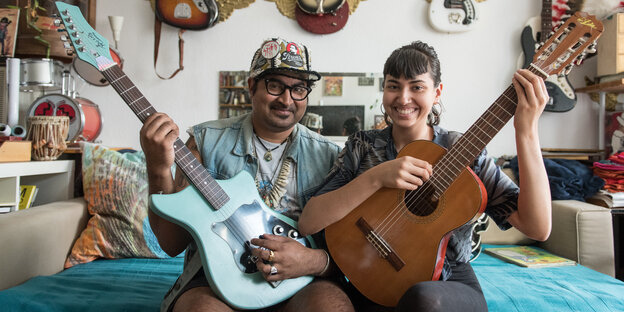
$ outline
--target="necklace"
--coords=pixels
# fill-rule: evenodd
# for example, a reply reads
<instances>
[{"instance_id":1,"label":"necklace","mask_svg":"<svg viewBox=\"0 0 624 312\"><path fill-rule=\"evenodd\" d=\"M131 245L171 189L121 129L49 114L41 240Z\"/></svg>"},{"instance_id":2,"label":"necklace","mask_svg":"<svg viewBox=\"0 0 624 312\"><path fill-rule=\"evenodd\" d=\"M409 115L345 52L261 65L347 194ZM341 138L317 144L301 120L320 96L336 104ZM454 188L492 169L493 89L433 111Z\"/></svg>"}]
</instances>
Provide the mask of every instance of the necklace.
<instances>
[{"instance_id":1,"label":"necklace","mask_svg":"<svg viewBox=\"0 0 624 312\"><path fill-rule=\"evenodd\" d=\"M263 157L265 161L271 161L273 158L271 153L280 147L285 143L289 140L288 139L283 141L282 143L278 145L271 149L267 148L259 137L255 134L254 134L257 140L265 150L266 151Z\"/></svg>"},{"instance_id":2,"label":"necklace","mask_svg":"<svg viewBox=\"0 0 624 312\"><path fill-rule=\"evenodd\" d=\"M261 188L258 175L258 171L254 179L258 190L265 204L271 208L276 208L280 200L286 192L286 186L288 181L288 177L292 166L290 159L283 157L287 154L285 149L281 155L279 160L270 178L270 186ZM256 144L253 144L254 150L254 156L257 157ZM279 167L279 172L276 180L276 174ZM272 151L283 144L284 142L272 150ZM258 138L258 142L262 143ZM289 142L288 138L285 142ZM259 166L257 170L261 170ZM266 160L266 153L265 158Z\"/></svg>"}]
</instances>

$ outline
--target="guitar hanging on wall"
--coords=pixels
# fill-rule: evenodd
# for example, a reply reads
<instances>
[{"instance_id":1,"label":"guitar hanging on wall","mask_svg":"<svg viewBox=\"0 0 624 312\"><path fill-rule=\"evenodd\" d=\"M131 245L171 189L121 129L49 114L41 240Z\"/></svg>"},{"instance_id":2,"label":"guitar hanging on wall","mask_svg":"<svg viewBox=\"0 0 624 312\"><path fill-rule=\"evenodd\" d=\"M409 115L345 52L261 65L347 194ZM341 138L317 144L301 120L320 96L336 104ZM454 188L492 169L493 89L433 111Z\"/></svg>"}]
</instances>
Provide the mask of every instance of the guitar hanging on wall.
<instances>
[{"instance_id":1,"label":"guitar hanging on wall","mask_svg":"<svg viewBox=\"0 0 624 312\"><path fill-rule=\"evenodd\" d=\"M200 30L208 28L214 25L218 20L218 7L215 0L155 0L155 12L158 19L172 26L183 29Z\"/></svg>"},{"instance_id":2,"label":"guitar hanging on wall","mask_svg":"<svg viewBox=\"0 0 624 312\"><path fill-rule=\"evenodd\" d=\"M275 283L267 282L251 260L249 240L265 233L271 233L291 238L306 246L314 248L316 244L309 238L300 237L296 227L296 222L268 208L258 194L253 177L246 170L227 180L215 180L178 137L174 143L175 162L178 170L182 170L191 186L178 193L166 195L150 195L150 208L160 216L182 227L190 233L197 245L206 277L213 291L223 300L238 309L258 309L277 304L289 298L312 281L313 276L304 276ZM68 36L78 58L96 67L104 76L142 122L157 112L110 56L107 40L91 28L79 11L78 7L61 2L55 2L65 29L70 29Z\"/></svg>"},{"instance_id":3,"label":"guitar hanging on wall","mask_svg":"<svg viewBox=\"0 0 624 312\"><path fill-rule=\"evenodd\" d=\"M521 44L523 52L521 56L522 68L527 68L530 64L537 47L539 47L539 43L545 42L551 32L552 26L552 0L543 0L542 5L541 16L535 16L528 21L521 34ZM562 74L558 75L550 75L545 81L546 86L550 97L544 111L559 112L565 112L570 110L575 106L577 99L575 92L568 79L567 75Z\"/></svg>"},{"instance_id":4,"label":"guitar hanging on wall","mask_svg":"<svg viewBox=\"0 0 624 312\"><path fill-rule=\"evenodd\" d=\"M473 29L478 17L476 6L473 0L431 0L429 7L429 20L432 27L438 31L443 32L464 32Z\"/></svg>"},{"instance_id":5,"label":"guitar hanging on wall","mask_svg":"<svg viewBox=\"0 0 624 312\"><path fill-rule=\"evenodd\" d=\"M401 297L410 287L419 282L440 279L448 241L453 230L478 218L485 208L486 192L482 183L468 167L491 140L514 115L518 99L512 84L503 93L448 151L431 141L420 140L412 142L402 149L397 157L410 156L425 160L434 165L433 174L428 181L414 191L386 188L380 189L341 220L327 227L325 231L327 245L334 260L352 284L365 296L376 303L386 306L395 306ZM594 51L595 42L602 32L603 25L592 16L578 11L546 41L533 57L529 70L545 79L548 76L571 70L573 63L578 64L587 53Z\"/></svg>"},{"instance_id":6,"label":"guitar hanging on wall","mask_svg":"<svg viewBox=\"0 0 624 312\"><path fill-rule=\"evenodd\" d=\"M329 34L334 33L340 30L345 26L349 16L349 6L347 0L297 0L297 4L295 7L295 18L300 26L306 31L317 34Z\"/></svg>"}]
</instances>

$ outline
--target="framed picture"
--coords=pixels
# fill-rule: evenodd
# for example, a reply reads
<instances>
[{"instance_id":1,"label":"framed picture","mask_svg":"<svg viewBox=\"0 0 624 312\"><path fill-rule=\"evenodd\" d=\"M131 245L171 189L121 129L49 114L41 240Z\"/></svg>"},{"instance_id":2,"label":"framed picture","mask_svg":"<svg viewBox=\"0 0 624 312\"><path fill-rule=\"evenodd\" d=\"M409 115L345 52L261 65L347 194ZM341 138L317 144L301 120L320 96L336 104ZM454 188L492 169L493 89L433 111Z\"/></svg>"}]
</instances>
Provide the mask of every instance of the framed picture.
<instances>
[{"instance_id":1,"label":"framed picture","mask_svg":"<svg viewBox=\"0 0 624 312\"><path fill-rule=\"evenodd\" d=\"M373 86L374 84L374 78L372 77L358 77L358 86Z\"/></svg>"},{"instance_id":2,"label":"framed picture","mask_svg":"<svg viewBox=\"0 0 624 312\"><path fill-rule=\"evenodd\" d=\"M19 9L4 8L0 8L0 57L13 57L15 52L15 48L17 35L19 16Z\"/></svg>"},{"instance_id":3,"label":"framed picture","mask_svg":"<svg viewBox=\"0 0 624 312\"><path fill-rule=\"evenodd\" d=\"M324 77L324 84L323 95L326 96L342 96L343 81L343 77L337 77L327 76L329 77Z\"/></svg>"}]
</instances>

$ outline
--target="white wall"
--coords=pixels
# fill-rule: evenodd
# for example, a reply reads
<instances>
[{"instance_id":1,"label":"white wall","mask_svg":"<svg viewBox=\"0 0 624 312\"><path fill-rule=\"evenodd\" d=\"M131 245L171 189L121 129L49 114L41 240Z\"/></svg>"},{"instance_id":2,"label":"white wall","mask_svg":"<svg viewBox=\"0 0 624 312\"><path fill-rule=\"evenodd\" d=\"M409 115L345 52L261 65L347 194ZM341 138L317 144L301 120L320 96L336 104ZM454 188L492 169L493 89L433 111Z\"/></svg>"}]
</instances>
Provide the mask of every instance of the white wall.
<instances>
[{"instance_id":1,"label":"white wall","mask_svg":"<svg viewBox=\"0 0 624 312\"><path fill-rule=\"evenodd\" d=\"M97 4L97 23L96 30L111 41L112 37L107 15L124 15L125 19L119 49L125 60L124 70L156 108L171 115L183 129L202 121L216 118L218 114L218 70L247 70L253 53L265 38L277 36L302 42L311 49L314 70L326 72L381 72L385 60L392 50L413 40L422 40L436 47L442 64L443 102L446 110L443 114L442 126L454 130L465 131L502 92L510 84L520 50L520 33L526 21L531 17L540 14L540 1L492 0L479 3L480 19L475 29L465 33L446 34L434 31L428 24L427 15L428 3L424 0L370 0L362 2L341 31L328 35L317 35L304 31L296 22L281 15L273 2L258 0L247 8L235 11L228 20L209 29L197 32L187 31L185 35L184 71L171 80L166 81L156 78L153 68L153 27L154 15L147 0L100 0ZM597 148L597 106L584 94L579 94L579 101L574 109L565 113L544 113L540 120L540 135L542 147L577 148ZM139 131L141 124L111 87L94 87L84 84L79 90L81 95L99 104L104 121L104 127L99 139L107 146L125 146L139 148ZM177 29L163 25L158 71L163 75L171 73L177 66ZM488 146L491 155L515 154L515 145L511 121ZM573 72L570 79L574 85L582 88L584 75L595 76L595 56Z\"/></svg>"}]
</instances>

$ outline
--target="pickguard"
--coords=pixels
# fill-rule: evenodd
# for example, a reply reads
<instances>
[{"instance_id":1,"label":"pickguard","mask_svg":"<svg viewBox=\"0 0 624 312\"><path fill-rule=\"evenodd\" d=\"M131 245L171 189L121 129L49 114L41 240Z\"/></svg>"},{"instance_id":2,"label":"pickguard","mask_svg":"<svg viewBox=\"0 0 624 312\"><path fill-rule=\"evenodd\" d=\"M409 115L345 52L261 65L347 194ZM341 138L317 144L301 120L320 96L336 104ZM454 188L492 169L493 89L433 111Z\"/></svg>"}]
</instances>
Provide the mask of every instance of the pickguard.
<instances>
[{"instance_id":1,"label":"pickguard","mask_svg":"<svg viewBox=\"0 0 624 312\"><path fill-rule=\"evenodd\" d=\"M213 223L211 228L213 232L226 241L233 255L235 262L240 270L245 273L253 273L257 271L256 265L250 259L252 246L249 242L252 238L256 238L263 234L268 233L279 235L291 238L308 247L310 247L309 243L304 237L300 237L299 233L296 229L280 219L275 217L264 211L258 202L255 200L250 204L242 205L228 218L221 222Z\"/></svg>"}]
</instances>

